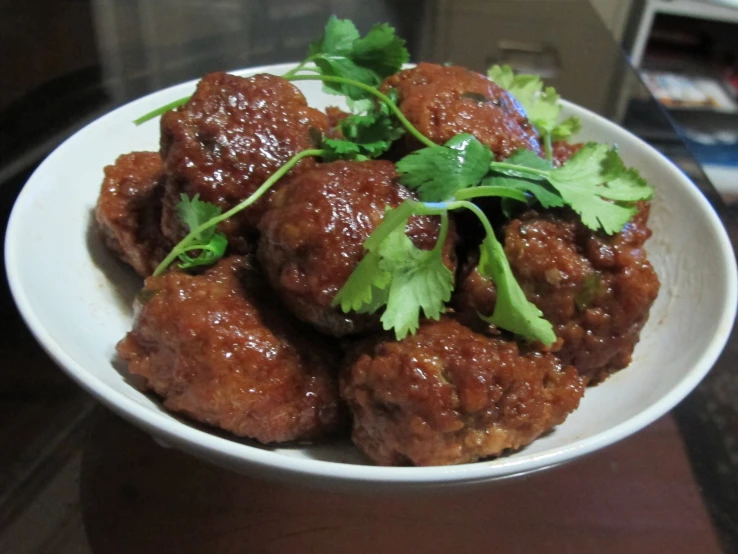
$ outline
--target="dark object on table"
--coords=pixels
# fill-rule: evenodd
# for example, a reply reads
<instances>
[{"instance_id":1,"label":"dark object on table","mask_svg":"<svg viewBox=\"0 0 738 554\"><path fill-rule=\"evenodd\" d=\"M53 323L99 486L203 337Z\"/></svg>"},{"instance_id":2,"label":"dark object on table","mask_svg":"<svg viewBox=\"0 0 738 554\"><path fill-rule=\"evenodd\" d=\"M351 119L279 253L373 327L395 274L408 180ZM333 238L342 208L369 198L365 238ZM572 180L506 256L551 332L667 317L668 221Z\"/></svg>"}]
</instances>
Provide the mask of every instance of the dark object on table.
<instances>
[{"instance_id":1,"label":"dark object on table","mask_svg":"<svg viewBox=\"0 0 738 554\"><path fill-rule=\"evenodd\" d=\"M131 373L145 378L144 389L152 390L163 397L166 408L222 429L266 443L317 438L332 434L343 427L344 421L334 377L336 351L325 340L295 320L270 299L270 293L248 258L230 257L199 276L172 271L162 276L148 278L139 299L138 311L133 330L118 344L118 354L127 362Z\"/></svg>"}]
</instances>

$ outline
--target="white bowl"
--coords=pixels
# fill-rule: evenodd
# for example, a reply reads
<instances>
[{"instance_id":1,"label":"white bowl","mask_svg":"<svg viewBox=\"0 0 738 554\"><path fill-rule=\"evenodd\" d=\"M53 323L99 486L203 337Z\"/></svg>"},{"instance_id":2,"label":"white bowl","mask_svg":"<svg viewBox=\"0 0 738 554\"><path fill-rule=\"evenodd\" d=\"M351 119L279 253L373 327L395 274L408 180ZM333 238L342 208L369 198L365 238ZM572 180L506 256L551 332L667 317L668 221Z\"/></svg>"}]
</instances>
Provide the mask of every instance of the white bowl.
<instances>
[{"instance_id":1,"label":"white bowl","mask_svg":"<svg viewBox=\"0 0 738 554\"><path fill-rule=\"evenodd\" d=\"M131 328L130 300L141 282L101 246L90 221L101 183L103 167L130 150L158 150L158 119L136 128L131 121L147 112L193 92L195 81L154 93L115 110L79 131L51 154L34 173L15 203L6 237L6 264L11 289L20 311L39 342L71 377L108 407L161 440L203 458L242 472L341 487L457 484L491 480L558 465L613 443L650 424L684 398L711 368L729 336L736 312L736 271L733 250L719 218L693 183L660 153L620 127L587 110L565 102L565 113L578 115L584 123L580 138L619 144L625 163L637 167L656 189L651 222L653 235L646 247L663 285L630 366L597 387L587 390L579 408L560 427L523 450L494 460L448 467L394 468L368 466L349 443L285 448L268 448L227 436L178 418L164 410L157 401L130 386L124 369L113 367L115 343ZM312 107L323 108L336 102L336 97L324 95L318 82L298 83ZM292 65L275 65L237 72L242 75L263 72L283 74Z\"/></svg>"}]
</instances>

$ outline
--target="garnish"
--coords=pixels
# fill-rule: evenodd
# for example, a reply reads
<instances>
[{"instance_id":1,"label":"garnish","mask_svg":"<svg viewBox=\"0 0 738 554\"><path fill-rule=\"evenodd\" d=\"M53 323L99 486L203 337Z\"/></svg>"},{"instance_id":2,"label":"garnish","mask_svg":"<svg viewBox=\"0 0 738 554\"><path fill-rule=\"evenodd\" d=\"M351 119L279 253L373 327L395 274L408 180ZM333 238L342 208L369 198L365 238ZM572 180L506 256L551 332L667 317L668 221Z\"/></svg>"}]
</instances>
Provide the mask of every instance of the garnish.
<instances>
[{"instance_id":1,"label":"garnish","mask_svg":"<svg viewBox=\"0 0 738 554\"><path fill-rule=\"evenodd\" d=\"M197 195L192 201L186 200L186 194L179 205L197 203L198 208L186 208L186 214L190 221L183 220L189 227L190 231L172 250L157 267L152 276L161 275L179 256L185 264L188 258L187 252L198 249L202 249L202 238L210 229L214 229L218 224L232 217L253 204L259 199L278 181L303 158L322 155L324 151L317 149L308 149L296 154L273 174L250 196L224 213L220 213L220 208L210 203L200 201ZM225 247L219 256L211 255L208 263L215 263L224 253ZM207 212L213 215L203 222L198 215ZM178 208L178 215L182 216L185 211ZM194 229L189 223L196 223ZM215 252L213 247L209 252ZM219 215L215 215L217 209ZM184 254L187 258L181 258Z\"/></svg>"},{"instance_id":2,"label":"garnish","mask_svg":"<svg viewBox=\"0 0 738 554\"><path fill-rule=\"evenodd\" d=\"M420 149L401 159L397 164L397 171L402 174L401 182L411 188L416 189L423 200L434 202L450 199L457 190L478 184L488 172L492 156L491 150L469 134L461 134L452 138L443 146L436 145Z\"/></svg>"},{"instance_id":3,"label":"garnish","mask_svg":"<svg viewBox=\"0 0 738 554\"><path fill-rule=\"evenodd\" d=\"M547 158L552 159L552 141L566 139L581 129L581 122L578 117L572 116L561 122L558 121L561 110L560 97L553 87L545 87L539 76L524 74L515 75L510 66L493 65L488 71L488 77L499 86L512 94L523 107L530 121L542 137Z\"/></svg>"},{"instance_id":4,"label":"garnish","mask_svg":"<svg viewBox=\"0 0 738 554\"><path fill-rule=\"evenodd\" d=\"M339 125L344 139L324 138L320 146L328 152L322 157L328 161L335 159L355 159L360 156L367 158L375 158L385 153L391 146L393 142L404 134L405 130L392 115L388 104L384 102L371 102L369 108L362 113L354 113L343 119ZM391 89L386 95L392 103L396 104L397 92Z\"/></svg>"},{"instance_id":5,"label":"garnish","mask_svg":"<svg viewBox=\"0 0 738 554\"><path fill-rule=\"evenodd\" d=\"M400 160L397 164L402 183L416 190L423 201L437 202L490 195L506 197L500 191L516 191L530 194L546 208L568 205L580 215L583 223L592 230L613 234L620 231L636 212L635 202L651 198L654 190L632 169L626 169L615 148L604 144L588 143L563 165L556 168L530 151L520 150L503 162L490 161L491 155L488 148L471 135L458 135L443 146L436 145L418 150Z\"/></svg>"},{"instance_id":6,"label":"garnish","mask_svg":"<svg viewBox=\"0 0 738 554\"><path fill-rule=\"evenodd\" d=\"M544 319L541 310L528 300L513 274L503 248L494 235L489 232L480 247L480 259L478 267L480 274L490 279L495 283L497 290L494 312L489 317L479 313L481 318L491 324L529 339L535 339L548 346L552 344L556 339L551 323Z\"/></svg>"},{"instance_id":7,"label":"garnish","mask_svg":"<svg viewBox=\"0 0 738 554\"><path fill-rule=\"evenodd\" d=\"M367 253L332 302L334 306L340 305L345 312L355 310L364 313L373 313L382 307L386 307L381 319L385 331L393 329L398 340L416 331L419 325L419 313L421 309L426 318L438 319L445 310L444 304L450 300L454 279L453 273L443 264L442 251L448 228L448 216L443 214L441 228L435 247L429 251L417 249L405 232L405 226L409 217L407 207L414 207L412 201L395 210L387 210L385 221L374 233L387 234L380 241L368 239L366 243ZM403 214L399 219L392 215Z\"/></svg>"},{"instance_id":8,"label":"garnish","mask_svg":"<svg viewBox=\"0 0 738 554\"><path fill-rule=\"evenodd\" d=\"M546 207L567 205L580 215L582 222L592 230L613 234L619 232L637 211L635 202L650 199L654 191L640 176L635 169L626 169L615 148L604 144L588 143L560 168L549 167L544 169L539 166L539 162L532 163L533 156L519 152L516 163L502 162L492 162L493 177L486 182L490 184L512 186L532 194ZM558 193L560 201L551 191Z\"/></svg>"},{"instance_id":9,"label":"garnish","mask_svg":"<svg viewBox=\"0 0 738 554\"><path fill-rule=\"evenodd\" d=\"M344 311L373 312L385 306L381 321L385 330L394 329L397 341L418 329L420 311L429 319L440 319L453 289L453 274L443 263L441 254L448 228L448 211L468 208L479 218L488 234L481 246L480 272L497 283L498 297L494 313L485 320L528 339L550 345L555 339L551 324L542 318L541 311L528 301L513 274L503 250L485 214L473 203L466 201L435 203L406 200L401 206L386 213L383 221L364 243L367 253L331 303ZM408 219L414 215L441 215L441 230L435 246L431 251L418 250L404 232Z\"/></svg>"},{"instance_id":10,"label":"garnish","mask_svg":"<svg viewBox=\"0 0 738 554\"><path fill-rule=\"evenodd\" d=\"M133 123L138 126L171 110L179 107L187 103L191 96L187 96L176 100L153 110L134 120Z\"/></svg>"},{"instance_id":11,"label":"garnish","mask_svg":"<svg viewBox=\"0 0 738 554\"><path fill-rule=\"evenodd\" d=\"M565 203L557 191L546 180L539 176L524 173L508 168L505 172L493 171L482 181L482 186L496 186L520 191L528 194L545 208L560 207ZM532 151L521 149L505 160L505 164L523 166L527 168L548 171L553 169L551 163L541 158Z\"/></svg>"},{"instance_id":12,"label":"garnish","mask_svg":"<svg viewBox=\"0 0 738 554\"><path fill-rule=\"evenodd\" d=\"M396 36L393 28L386 24L377 24L362 39L353 22L331 16L326 24L323 37L309 46L308 57L295 68L283 76L288 79L304 69L309 62L313 62L323 76L341 77L352 80L371 86L378 86L384 78L397 72L408 60L409 56L405 46L405 41ZM324 86L326 92L347 96L352 101L367 99L367 91L347 83L325 81Z\"/></svg>"},{"instance_id":13,"label":"garnish","mask_svg":"<svg viewBox=\"0 0 738 554\"><path fill-rule=\"evenodd\" d=\"M346 96L350 105L360 110L369 108L368 100L377 95L367 88L376 88L384 78L399 71L409 58L404 40L396 36L394 28L386 24L377 24L362 38L352 21L339 19L332 15L326 24L323 37L309 46L308 57L282 76L288 80L307 80L294 78L301 72L307 71L325 77L334 77L340 79L323 79L325 92ZM186 103L191 98L188 96L151 111L135 120L133 124L140 125ZM356 86L359 82L366 87ZM311 61L316 67L310 67Z\"/></svg>"},{"instance_id":14,"label":"garnish","mask_svg":"<svg viewBox=\"0 0 738 554\"><path fill-rule=\"evenodd\" d=\"M383 309L381 321L385 330L393 330L398 340L417 330L421 313L428 318L439 319L453 291L453 274L443 263L442 250L449 229L449 212L463 208L474 212L487 233L480 247L479 271L497 285L497 299L493 314L480 316L488 322L530 340L550 344L556 339L551 324L542 317L541 311L526 298L485 213L471 199L483 197L501 197L505 208L512 202L539 203L545 208L570 206L589 228L611 234L620 231L636 211L635 202L650 198L653 191L634 169L626 169L614 148L590 142L558 169L532 152L521 149L504 161L495 161L489 148L470 134L460 134L439 146L418 131L398 108L396 91L381 92L377 87L385 77L399 70L408 57L403 43L388 25L376 25L363 39L350 21L330 18L322 38L311 46L309 57L283 77L293 81L321 80L330 92L344 94L355 112L340 122L342 139L326 137L318 130L309 130L315 147L296 154L249 197L226 212L199 200L183 197L177 212L190 231L153 273L158 276L179 256L183 268L213 263L226 251L225 237L214 229L218 224L251 205L304 157L316 156L328 161L337 159L362 160L382 156L405 131L425 146L397 162L401 182L416 191L420 200L409 200L385 213L385 218L364 243L365 255L332 302L344 311L374 313ZM579 130L579 120L573 117L559 123L560 107L558 94L550 87L544 89L538 76L514 75L508 66L491 68L489 77L518 98L544 141L546 152L551 159L551 141L564 138ZM433 250L419 250L404 231L412 216L438 216L442 224ZM489 102L483 95L463 93L470 101ZM184 98L159 111L186 102Z\"/></svg>"},{"instance_id":15,"label":"garnish","mask_svg":"<svg viewBox=\"0 0 738 554\"><path fill-rule=\"evenodd\" d=\"M176 205L176 212L179 218L194 235L188 244L182 247L182 251L179 255L181 262L178 267L185 269L203 265L210 265L222 257L227 247L227 240L224 234L217 231L214 226L206 227L202 226L208 221L221 215L222 211L220 207L208 202L200 201L198 195L190 199L186 194L180 194L181 201ZM193 258L189 253L198 250L198 255Z\"/></svg>"}]
</instances>

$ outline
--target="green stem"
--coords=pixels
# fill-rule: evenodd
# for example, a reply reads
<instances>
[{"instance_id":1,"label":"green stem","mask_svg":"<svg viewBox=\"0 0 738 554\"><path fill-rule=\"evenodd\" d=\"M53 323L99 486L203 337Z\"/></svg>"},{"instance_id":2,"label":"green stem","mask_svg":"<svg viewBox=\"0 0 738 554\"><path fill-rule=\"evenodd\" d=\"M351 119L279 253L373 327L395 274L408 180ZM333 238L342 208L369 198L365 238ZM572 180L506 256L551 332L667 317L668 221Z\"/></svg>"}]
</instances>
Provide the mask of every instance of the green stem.
<instances>
[{"instance_id":1,"label":"green stem","mask_svg":"<svg viewBox=\"0 0 738 554\"><path fill-rule=\"evenodd\" d=\"M465 208L470 210L475 214L482 224L488 237L494 242L499 242L489 221L483 211L474 203L466 201L458 201L450 203L451 209Z\"/></svg>"},{"instance_id":2,"label":"green stem","mask_svg":"<svg viewBox=\"0 0 738 554\"><path fill-rule=\"evenodd\" d=\"M309 149L298 153L282 166L274 173L250 196L232 208L220 215L210 219L189 232L172 250L156 269L153 274L155 276L161 275L172 262L181 254L187 251L190 246L191 241L197 238L204 231L232 217L244 209L252 205L262 196L280 179L291 169L304 158L312 156L321 156L325 151L318 149Z\"/></svg>"},{"instance_id":3,"label":"green stem","mask_svg":"<svg viewBox=\"0 0 738 554\"><path fill-rule=\"evenodd\" d=\"M524 192L500 186L479 186L462 189L453 194L456 200L465 200L473 198L494 196L499 197L505 197L517 200L523 202L527 202L528 198Z\"/></svg>"},{"instance_id":4,"label":"green stem","mask_svg":"<svg viewBox=\"0 0 738 554\"><path fill-rule=\"evenodd\" d=\"M365 249L371 251L377 248L392 231L407 220L414 213L416 209L421 203L411 200L406 200L397 208L393 209L387 214L382 222L372 233L367 239L364 244Z\"/></svg>"},{"instance_id":5,"label":"green stem","mask_svg":"<svg viewBox=\"0 0 738 554\"><path fill-rule=\"evenodd\" d=\"M441 255L442 250L445 243L448 232L449 224L449 219L448 212L447 210L440 213L441 223L441 228L435 245L433 249L433 253L436 254Z\"/></svg>"},{"instance_id":6,"label":"green stem","mask_svg":"<svg viewBox=\"0 0 738 554\"><path fill-rule=\"evenodd\" d=\"M376 97L386 104L397 118L411 135L424 145L430 147L439 146L419 132L391 99L376 88L354 80L336 76L314 75L297 75L290 78L291 81L303 81L316 80L341 84L352 86L368 92Z\"/></svg>"},{"instance_id":7,"label":"green stem","mask_svg":"<svg viewBox=\"0 0 738 554\"><path fill-rule=\"evenodd\" d=\"M281 77L287 80L289 80L296 75L299 71L303 70L305 65L306 65L314 60L316 56L310 56L304 60L295 67L284 74Z\"/></svg>"},{"instance_id":8,"label":"green stem","mask_svg":"<svg viewBox=\"0 0 738 554\"><path fill-rule=\"evenodd\" d=\"M525 173L546 179L548 179L551 170L541 170L520 165L503 162L490 162L490 169L503 171L508 170L515 171L521 173Z\"/></svg>"},{"instance_id":9,"label":"green stem","mask_svg":"<svg viewBox=\"0 0 738 554\"><path fill-rule=\"evenodd\" d=\"M169 111L185 104L192 96L188 96L171 102L170 103L151 111L135 120L132 122L137 126L148 121Z\"/></svg>"},{"instance_id":10,"label":"green stem","mask_svg":"<svg viewBox=\"0 0 738 554\"><path fill-rule=\"evenodd\" d=\"M552 161L553 156L551 133L547 131L544 135L544 149L547 161Z\"/></svg>"}]
</instances>

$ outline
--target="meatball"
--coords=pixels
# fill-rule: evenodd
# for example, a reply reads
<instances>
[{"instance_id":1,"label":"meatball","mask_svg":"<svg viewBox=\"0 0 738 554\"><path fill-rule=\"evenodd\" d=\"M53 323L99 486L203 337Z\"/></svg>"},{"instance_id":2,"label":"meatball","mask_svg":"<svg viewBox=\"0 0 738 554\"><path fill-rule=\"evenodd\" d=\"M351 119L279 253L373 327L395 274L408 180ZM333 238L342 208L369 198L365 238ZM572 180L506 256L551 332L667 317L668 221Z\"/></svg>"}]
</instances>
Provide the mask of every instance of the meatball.
<instances>
[{"instance_id":1,"label":"meatball","mask_svg":"<svg viewBox=\"0 0 738 554\"><path fill-rule=\"evenodd\" d=\"M386 79L381 86L381 90L397 89L399 96L399 108L420 132L436 143L443 144L459 133L469 133L490 147L498 160L506 159L515 151L522 148L542 154L536 131L529 122L523 109L513 96L481 74L456 66L443 66L420 62L415 68L402 71ZM418 142L411 138L410 149L418 148Z\"/></svg>"},{"instance_id":2,"label":"meatball","mask_svg":"<svg viewBox=\"0 0 738 554\"><path fill-rule=\"evenodd\" d=\"M104 243L143 277L150 275L171 248L171 244L163 236L159 228L161 216L163 185L163 166L159 153L149 152L133 152L119 157L113 165L107 166L104 170L105 175L95 212L96 220L102 233Z\"/></svg>"},{"instance_id":3,"label":"meatball","mask_svg":"<svg viewBox=\"0 0 738 554\"><path fill-rule=\"evenodd\" d=\"M162 396L165 407L194 419L264 443L318 438L342 429L344 419L334 375L335 363L334 348L272 301L260 275L245 257L230 257L200 275L172 272L146 279L133 329L117 346L121 358L128 362L129 372L143 378L143 388Z\"/></svg>"},{"instance_id":4,"label":"meatball","mask_svg":"<svg viewBox=\"0 0 738 554\"><path fill-rule=\"evenodd\" d=\"M519 449L560 423L578 406L584 387L574 367L565 367L550 353L521 353L515 342L478 334L445 315L440 321L424 321L416 334L399 341L381 339L360 347L354 360L341 376L341 392L353 415L352 441L369 457L381 465L440 465L464 463L499 455L509 449Z\"/></svg>"},{"instance_id":5,"label":"meatball","mask_svg":"<svg viewBox=\"0 0 738 554\"><path fill-rule=\"evenodd\" d=\"M341 139L344 138L341 128L341 122L349 116L350 114L337 107L332 106L325 109L329 128L328 133L329 137Z\"/></svg>"},{"instance_id":6,"label":"meatball","mask_svg":"<svg viewBox=\"0 0 738 554\"><path fill-rule=\"evenodd\" d=\"M404 199L413 198L412 193L400 184L393 164L387 161L336 161L320 165L295 177L276 194L260 225L261 234L258 255L271 283L285 302L299 318L334 336L341 336L365 331L377 326L378 318L373 315L350 313L345 315L339 307L332 307L331 303L336 294L345 283L364 255L363 243L382 221L386 208L399 206ZM439 225L434 217L412 217L406 231L417 248L432 250L438 235ZM449 233L444 255L449 268L456 268L453 256L453 233Z\"/></svg>"},{"instance_id":7,"label":"meatball","mask_svg":"<svg viewBox=\"0 0 738 554\"><path fill-rule=\"evenodd\" d=\"M569 143L565 141L555 141L552 146L552 152L553 162L556 167L559 167L568 161L576 153L583 148L584 144L582 143Z\"/></svg>"},{"instance_id":8,"label":"meatball","mask_svg":"<svg viewBox=\"0 0 738 554\"><path fill-rule=\"evenodd\" d=\"M647 259L643 245L651 233L647 225L649 203L639 203L639 211L620 233L610 236L595 232L585 227L573 212L566 210L540 212L530 211L508 223L504 229L505 251L514 273L529 300L539 307L547 319L552 322L559 341L553 348L563 363L573 365L593 384L600 382L612 373L627 366L659 289L658 277ZM494 285L481 275L472 263L463 269L455 302L458 309L468 317L477 312L489 314L494 310L495 294Z\"/></svg>"},{"instance_id":9,"label":"meatball","mask_svg":"<svg viewBox=\"0 0 738 554\"><path fill-rule=\"evenodd\" d=\"M295 86L280 77L264 74L243 78L223 73L212 73L201 80L194 95L185 105L164 115L161 120L161 153L168 176L164 201L162 229L171 240L178 241L185 231L175 212L182 192L191 197L199 193L200 199L218 205L225 211L251 195L262 183L299 151L313 147L309 129L314 128L327 132L328 124L325 114L307 106L305 98ZM220 226L234 248L239 251L249 250L247 237L252 234L270 199L268 193L253 205ZM306 158L291 171L298 172L313 166L317 162Z\"/></svg>"}]
</instances>

